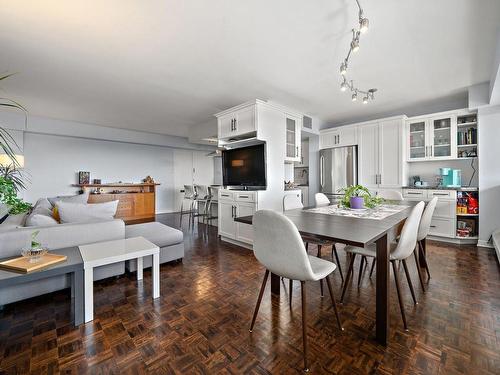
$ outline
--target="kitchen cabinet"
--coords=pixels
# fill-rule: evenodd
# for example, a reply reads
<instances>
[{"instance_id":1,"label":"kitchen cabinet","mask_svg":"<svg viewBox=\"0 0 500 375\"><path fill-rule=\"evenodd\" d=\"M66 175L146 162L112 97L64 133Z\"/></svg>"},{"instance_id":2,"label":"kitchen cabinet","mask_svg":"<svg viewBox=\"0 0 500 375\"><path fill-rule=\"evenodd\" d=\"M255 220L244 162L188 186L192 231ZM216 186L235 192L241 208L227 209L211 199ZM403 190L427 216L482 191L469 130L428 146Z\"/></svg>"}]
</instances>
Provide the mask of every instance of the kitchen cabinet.
<instances>
[{"instance_id":1,"label":"kitchen cabinet","mask_svg":"<svg viewBox=\"0 0 500 375\"><path fill-rule=\"evenodd\" d=\"M345 146L354 145L357 143L357 130L356 126L349 125L331 129L328 129L320 132L319 147L321 149L336 147L341 147Z\"/></svg>"},{"instance_id":2,"label":"kitchen cabinet","mask_svg":"<svg viewBox=\"0 0 500 375\"><path fill-rule=\"evenodd\" d=\"M308 167L309 165L309 143L307 140L301 142L301 157L299 162L295 163L295 167Z\"/></svg>"},{"instance_id":3,"label":"kitchen cabinet","mask_svg":"<svg viewBox=\"0 0 500 375\"><path fill-rule=\"evenodd\" d=\"M403 184L404 167L403 158L403 135L404 129L403 118L394 118L360 125L358 129L358 147L359 183L374 191L378 189L391 188L400 188Z\"/></svg>"},{"instance_id":4,"label":"kitchen cabinet","mask_svg":"<svg viewBox=\"0 0 500 375\"><path fill-rule=\"evenodd\" d=\"M257 210L257 193L255 192L237 191L235 190L219 189L218 214L218 230L219 236L249 244L253 244L253 229L251 225L240 223L236 223L234 220L235 217L253 215Z\"/></svg>"},{"instance_id":5,"label":"kitchen cabinet","mask_svg":"<svg viewBox=\"0 0 500 375\"><path fill-rule=\"evenodd\" d=\"M457 118L455 113L445 113L440 115L408 119L406 123L407 133L407 147L408 151L407 156L407 161L425 161L455 159L457 155Z\"/></svg>"},{"instance_id":6,"label":"kitchen cabinet","mask_svg":"<svg viewBox=\"0 0 500 375\"><path fill-rule=\"evenodd\" d=\"M456 224L456 191L450 190L445 190L409 189L405 188L403 191L404 200L415 201L423 201L427 202L436 197L438 197L438 201L431 221L429 235L433 236L449 238L455 238Z\"/></svg>"},{"instance_id":7,"label":"kitchen cabinet","mask_svg":"<svg viewBox=\"0 0 500 375\"><path fill-rule=\"evenodd\" d=\"M301 120L299 117L287 114L285 114L286 138L286 149L285 162L301 162Z\"/></svg>"},{"instance_id":8,"label":"kitchen cabinet","mask_svg":"<svg viewBox=\"0 0 500 375\"><path fill-rule=\"evenodd\" d=\"M230 113L218 117L218 135L219 139L228 139L237 137L257 131L256 114L256 105L253 104Z\"/></svg>"}]
</instances>

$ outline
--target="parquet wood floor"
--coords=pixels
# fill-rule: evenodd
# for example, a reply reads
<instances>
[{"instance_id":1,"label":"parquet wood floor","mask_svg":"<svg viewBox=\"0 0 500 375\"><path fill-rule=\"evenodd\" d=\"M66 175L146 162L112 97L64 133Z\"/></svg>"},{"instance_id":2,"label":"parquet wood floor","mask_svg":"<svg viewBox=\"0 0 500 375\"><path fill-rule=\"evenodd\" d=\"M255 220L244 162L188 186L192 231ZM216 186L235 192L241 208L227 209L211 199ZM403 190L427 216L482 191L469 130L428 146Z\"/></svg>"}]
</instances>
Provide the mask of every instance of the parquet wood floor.
<instances>
[{"instance_id":1,"label":"parquet wood floor","mask_svg":"<svg viewBox=\"0 0 500 375\"><path fill-rule=\"evenodd\" d=\"M186 227L186 255L183 262L163 265L161 269L161 298L153 302L151 298L150 271L144 271L144 282L138 284L133 274L95 283L96 320L75 329L72 325L68 290L6 306L0 314L0 374L276 374L299 373L302 367L302 349L299 283L295 283L292 310L288 305L288 283L283 283L281 297L271 299L269 283L253 333L249 334L248 329L264 271L250 251L218 241L214 228L207 235L201 230L189 231ZM366 271L359 290L354 282L348 289L345 304L339 307L346 332L339 332L329 299L320 297L319 284L308 285L308 320L311 374L500 374L500 269L492 251L470 247L460 247L431 242L428 246L428 258L432 274L426 294L421 293L413 261L410 270L420 303L414 307L402 270L400 274L410 332L404 331L398 307L394 285L391 280L391 334L387 348L374 342L374 304L375 278L370 279ZM179 222L177 215L161 215L158 220L174 226ZM340 297L340 277L337 273L334 279L335 297ZM340 250L341 261L347 270L345 254Z\"/></svg>"}]
</instances>

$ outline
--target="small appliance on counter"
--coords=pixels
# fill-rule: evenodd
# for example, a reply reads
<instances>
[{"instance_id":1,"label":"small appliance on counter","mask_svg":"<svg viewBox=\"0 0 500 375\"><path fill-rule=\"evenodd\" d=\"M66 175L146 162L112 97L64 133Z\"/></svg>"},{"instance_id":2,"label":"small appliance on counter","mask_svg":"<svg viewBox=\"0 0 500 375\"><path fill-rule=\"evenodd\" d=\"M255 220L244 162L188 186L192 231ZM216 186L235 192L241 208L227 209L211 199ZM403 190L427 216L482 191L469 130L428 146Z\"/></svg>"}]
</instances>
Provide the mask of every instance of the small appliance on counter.
<instances>
[{"instance_id":1,"label":"small appliance on counter","mask_svg":"<svg viewBox=\"0 0 500 375\"><path fill-rule=\"evenodd\" d=\"M439 174L441 177L442 181L441 186L446 187L460 187L462 186L461 179L461 170L457 169L447 168L440 168L439 170Z\"/></svg>"}]
</instances>

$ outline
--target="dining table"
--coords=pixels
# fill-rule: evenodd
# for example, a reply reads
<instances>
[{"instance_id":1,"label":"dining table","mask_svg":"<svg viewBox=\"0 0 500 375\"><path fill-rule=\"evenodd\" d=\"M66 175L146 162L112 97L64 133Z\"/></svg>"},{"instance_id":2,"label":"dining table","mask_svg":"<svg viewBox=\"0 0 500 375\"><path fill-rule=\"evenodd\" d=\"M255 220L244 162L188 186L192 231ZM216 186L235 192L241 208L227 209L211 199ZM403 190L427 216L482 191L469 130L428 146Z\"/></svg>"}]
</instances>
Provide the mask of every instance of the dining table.
<instances>
[{"instance_id":1,"label":"dining table","mask_svg":"<svg viewBox=\"0 0 500 375\"><path fill-rule=\"evenodd\" d=\"M389 238L397 230L410 214L413 206L418 202L401 201L393 204L399 206L399 211L382 218L372 218L324 213L314 207L308 207L286 211L282 213L293 222L302 236L322 240L326 240L353 246L364 248L372 244L376 244L376 253L377 257L376 268L376 327L375 338L377 342L383 345L388 345L389 329L390 276L390 265ZM280 276L271 273L271 294L280 295ZM252 225L253 216L243 216L233 219L238 222ZM335 208L334 205L326 207Z\"/></svg>"}]
</instances>

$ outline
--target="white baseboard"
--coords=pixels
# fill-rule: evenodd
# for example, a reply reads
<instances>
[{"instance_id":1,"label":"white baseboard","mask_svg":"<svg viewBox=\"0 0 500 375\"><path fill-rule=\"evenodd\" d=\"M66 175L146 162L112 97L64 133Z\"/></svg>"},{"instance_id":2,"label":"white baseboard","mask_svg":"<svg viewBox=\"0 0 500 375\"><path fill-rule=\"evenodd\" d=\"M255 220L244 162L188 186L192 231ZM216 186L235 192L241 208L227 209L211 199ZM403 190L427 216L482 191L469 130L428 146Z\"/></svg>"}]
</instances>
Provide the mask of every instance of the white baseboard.
<instances>
[{"instance_id":1,"label":"white baseboard","mask_svg":"<svg viewBox=\"0 0 500 375\"><path fill-rule=\"evenodd\" d=\"M489 241L479 240L478 241L477 246L479 247L494 248L494 247Z\"/></svg>"},{"instance_id":2,"label":"white baseboard","mask_svg":"<svg viewBox=\"0 0 500 375\"><path fill-rule=\"evenodd\" d=\"M249 244L238 241L232 239L226 238L228 237L221 236L221 240L225 242L226 242L242 247L253 251L253 246Z\"/></svg>"}]
</instances>

